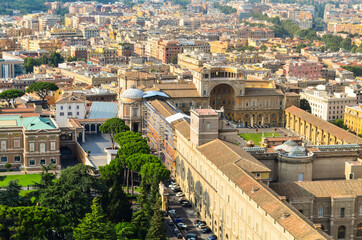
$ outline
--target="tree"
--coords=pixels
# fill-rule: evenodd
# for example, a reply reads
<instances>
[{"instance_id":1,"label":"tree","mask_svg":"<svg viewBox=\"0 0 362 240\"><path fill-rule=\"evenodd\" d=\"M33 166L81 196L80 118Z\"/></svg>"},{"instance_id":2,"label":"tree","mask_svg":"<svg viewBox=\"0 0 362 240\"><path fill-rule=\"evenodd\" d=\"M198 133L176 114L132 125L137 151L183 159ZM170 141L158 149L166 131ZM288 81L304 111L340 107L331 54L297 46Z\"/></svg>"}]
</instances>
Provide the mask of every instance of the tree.
<instances>
[{"instance_id":1,"label":"tree","mask_svg":"<svg viewBox=\"0 0 362 240\"><path fill-rule=\"evenodd\" d=\"M13 239L17 240L28 239L51 239L58 240L65 239L65 235L70 230L67 225L67 220L64 216L57 213L54 210L47 208L35 206L21 207L0 206L0 239Z\"/></svg>"},{"instance_id":2,"label":"tree","mask_svg":"<svg viewBox=\"0 0 362 240\"><path fill-rule=\"evenodd\" d=\"M296 47L296 51L299 53L301 53L301 49L305 48L306 46L306 45L302 43L303 44L300 44Z\"/></svg>"},{"instance_id":3,"label":"tree","mask_svg":"<svg viewBox=\"0 0 362 240\"><path fill-rule=\"evenodd\" d=\"M311 107L308 101L309 100L303 99L301 99L300 102L300 108L308 112L311 112Z\"/></svg>"},{"instance_id":4,"label":"tree","mask_svg":"<svg viewBox=\"0 0 362 240\"><path fill-rule=\"evenodd\" d=\"M26 90L27 93L31 93L35 92L42 100L42 106L44 106L46 96L47 98L51 92L54 91L58 90L58 88L56 84L48 82L35 82L31 84L30 85Z\"/></svg>"},{"instance_id":5,"label":"tree","mask_svg":"<svg viewBox=\"0 0 362 240\"><path fill-rule=\"evenodd\" d=\"M167 169L165 167L162 163L147 163L143 165L140 171L140 173L142 177L147 183L151 183L153 178L157 177L158 181L163 181L169 179L170 175L170 171Z\"/></svg>"},{"instance_id":6,"label":"tree","mask_svg":"<svg viewBox=\"0 0 362 240\"><path fill-rule=\"evenodd\" d=\"M77 61L77 57L73 56L69 56L66 60L68 62L72 62Z\"/></svg>"},{"instance_id":7,"label":"tree","mask_svg":"<svg viewBox=\"0 0 362 240\"><path fill-rule=\"evenodd\" d=\"M58 67L59 63L60 63L64 62L64 58L60 55L61 54L55 51L52 51L49 56L49 65L56 67Z\"/></svg>"},{"instance_id":8,"label":"tree","mask_svg":"<svg viewBox=\"0 0 362 240\"><path fill-rule=\"evenodd\" d=\"M13 180L15 181L10 181L8 185L5 189L5 191L0 191L0 205L4 205L16 207L16 206L20 206L22 201L22 197L19 195L21 188L22 187L18 184L18 180Z\"/></svg>"},{"instance_id":9,"label":"tree","mask_svg":"<svg viewBox=\"0 0 362 240\"><path fill-rule=\"evenodd\" d=\"M5 166L5 168L8 170L6 171L10 171L10 168L13 166L9 163L6 163Z\"/></svg>"},{"instance_id":10,"label":"tree","mask_svg":"<svg viewBox=\"0 0 362 240\"><path fill-rule=\"evenodd\" d=\"M132 206L123 190L123 188L121 184L117 182L115 182L110 192L109 193L109 200L107 206L107 212L108 218L111 222L116 223L123 221L130 221L132 217L132 211L131 206Z\"/></svg>"},{"instance_id":11,"label":"tree","mask_svg":"<svg viewBox=\"0 0 362 240\"><path fill-rule=\"evenodd\" d=\"M172 56L170 60L171 63L173 64L177 64L178 63L178 59L177 56Z\"/></svg>"},{"instance_id":12,"label":"tree","mask_svg":"<svg viewBox=\"0 0 362 240\"><path fill-rule=\"evenodd\" d=\"M116 239L116 234L115 229L111 222L107 218L103 211L102 207L98 203L98 198L94 198L93 203L91 207L92 211L91 213L87 213L85 217L81 221L79 225L75 228L73 232L73 236L75 240L83 240L98 239L111 240Z\"/></svg>"},{"instance_id":13,"label":"tree","mask_svg":"<svg viewBox=\"0 0 362 240\"><path fill-rule=\"evenodd\" d=\"M11 101L13 101L13 103L15 99L20 97L24 95L24 92L20 90L16 89L9 89L0 93L0 99L3 99L7 101L9 108L11 105Z\"/></svg>"},{"instance_id":14,"label":"tree","mask_svg":"<svg viewBox=\"0 0 362 240\"><path fill-rule=\"evenodd\" d=\"M336 119L335 121L331 121L331 123L345 130L349 130L348 129L347 125L344 124L344 120L342 119Z\"/></svg>"},{"instance_id":15,"label":"tree","mask_svg":"<svg viewBox=\"0 0 362 240\"><path fill-rule=\"evenodd\" d=\"M102 133L108 133L110 136L112 143L112 149L114 149L114 135L122 132L129 131L129 128L122 119L118 118L112 118L107 120L106 120L99 128Z\"/></svg>"},{"instance_id":16,"label":"tree","mask_svg":"<svg viewBox=\"0 0 362 240\"><path fill-rule=\"evenodd\" d=\"M136 225L130 222L121 222L117 224L115 228L116 228L116 232L117 238L119 240L123 240L134 239L138 230Z\"/></svg>"},{"instance_id":17,"label":"tree","mask_svg":"<svg viewBox=\"0 0 362 240\"><path fill-rule=\"evenodd\" d=\"M166 240L167 238L165 234L165 230L164 228L162 212L160 210L161 203L160 200L159 195L158 193L158 198L156 203L155 206L154 213L150 222L150 228L149 228L146 236L146 240Z\"/></svg>"},{"instance_id":18,"label":"tree","mask_svg":"<svg viewBox=\"0 0 362 240\"><path fill-rule=\"evenodd\" d=\"M263 51L265 51L269 48L263 44L264 45L261 45L259 49Z\"/></svg>"}]
</instances>

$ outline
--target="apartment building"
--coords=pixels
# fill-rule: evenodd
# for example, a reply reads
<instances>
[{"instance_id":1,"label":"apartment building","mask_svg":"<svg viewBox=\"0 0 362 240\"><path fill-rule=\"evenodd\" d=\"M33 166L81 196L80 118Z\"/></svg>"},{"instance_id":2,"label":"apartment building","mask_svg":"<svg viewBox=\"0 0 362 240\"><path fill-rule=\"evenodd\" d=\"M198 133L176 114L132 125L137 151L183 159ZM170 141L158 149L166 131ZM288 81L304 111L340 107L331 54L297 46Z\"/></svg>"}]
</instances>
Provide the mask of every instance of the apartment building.
<instances>
[{"instance_id":1,"label":"apartment building","mask_svg":"<svg viewBox=\"0 0 362 240\"><path fill-rule=\"evenodd\" d=\"M181 50L181 49L180 45L178 41L160 40L158 43L158 59L162 60L163 63L171 63L171 59L174 57L178 58L177 57Z\"/></svg>"},{"instance_id":2,"label":"apartment building","mask_svg":"<svg viewBox=\"0 0 362 240\"><path fill-rule=\"evenodd\" d=\"M356 94L352 93L348 94L349 93L331 93L327 91L323 90L312 90L307 90L301 93L300 94L301 99L307 99L311 107L311 113L316 116L324 120L328 121L332 121L337 119L344 118L345 108L347 106L353 106L357 104L357 98Z\"/></svg>"},{"instance_id":3,"label":"apartment building","mask_svg":"<svg viewBox=\"0 0 362 240\"><path fill-rule=\"evenodd\" d=\"M84 119L86 116L86 101L85 97L77 97L72 94L63 94L60 99L56 102L56 121L60 128L61 127L66 127L67 119L69 118L80 119Z\"/></svg>"},{"instance_id":4,"label":"apartment building","mask_svg":"<svg viewBox=\"0 0 362 240\"><path fill-rule=\"evenodd\" d=\"M359 135L360 134L362 134L362 105L355 106L351 105L352 106L347 106L345 107L344 116L344 123L348 128L350 130L354 132Z\"/></svg>"},{"instance_id":5,"label":"apartment building","mask_svg":"<svg viewBox=\"0 0 362 240\"><path fill-rule=\"evenodd\" d=\"M318 79L322 77L322 69L323 65L317 62L311 61L300 61L290 60L286 62L286 63L283 67L283 74L288 78L292 77L309 79L314 80Z\"/></svg>"}]
</instances>

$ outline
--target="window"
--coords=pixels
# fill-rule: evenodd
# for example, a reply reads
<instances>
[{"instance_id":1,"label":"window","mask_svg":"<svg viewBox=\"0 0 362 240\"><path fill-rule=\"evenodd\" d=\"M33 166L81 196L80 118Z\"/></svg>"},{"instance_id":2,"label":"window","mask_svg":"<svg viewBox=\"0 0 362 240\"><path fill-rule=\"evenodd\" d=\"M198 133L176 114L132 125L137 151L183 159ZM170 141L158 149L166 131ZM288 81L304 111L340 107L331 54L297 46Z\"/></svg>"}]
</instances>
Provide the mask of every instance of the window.
<instances>
[{"instance_id":1,"label":"window","mask_svg":"<svg viewBox=\"0 0 362 240\"><path fill-rule=\"evenodd\" d=\"M30 166L34 166L35 164L35 160L29 160L29 164Z\"/></svg>"},{"instance_id":2,"label":"window","mask_svg":"<svg viewBox=\"0 0 362 240\"><path fill-rule=\"evenodd\" d=\"M63 110L63 106L60 106L60 110Z\"/></svg>"},{"instance_id":3,"label":"window","mask_svg":"<svg viewBox=\"0 0 362 240\"><path fill-rule=\"evenodd\" d=\"M72 116L72 112L68 112L68 116Z\"/></svg>"},{"instance_id":4,"label":"window","mask_svg":"<svg viewBox=\"0 0 362 240\"><path fill-rule=\"evenodd\" d=\"M0 151L1 150L6 150L7 143L6 140L5 140L1 141Z\"/></svg>"},{"instance_id":5,"label":"window","mask_svg":"<svg viewBox=\"0 0 362 240\"><path fill-rule=\"evenodd\" d=\"M19 156L15 156L14 158L14 162L20 162L21 161L21 157Z\"/></svg>"},{"instance_id":6,"label":"window","mask_svg":"<svg viewBox=\"0 0 362 240\"><path fill-rule=\"evenodd\" d=\"M7 158L8 157L1 157L1 163L4 163L8 161Z\"/></svg>"},{"instance_id":7,"label":"window","mask_svg":"<svg viewBox=\"0 0 362 240\"><path fill-rule=\"evenodd\" d=\"M207 129L210 129L210 123L207 123L206 126Z\"/></svg>"},{"instance_id":8,"label":"window","mask_svg":"<svg viewBox=\"0 0 362 240\"><path fill-rule=\"evenodd\" d=\"M60 116L64 116L64 112L60 112L59 116L60 114Z\"/></svg>"},{"instance_id":9,"label":"window","mask_svg":"<svg viewBox=\"0 0 362 240\"><path fill-rule=\"evenodd\" d=\"M77 105L77 109L80 109L79 105Z\"/></svg>"},{"instance_id":10,"label":"window","mask_svg":"<svg viewBox=\"0 0 362 240\"><path fill-rule=\"evenodd\" d=\"M44 143L40 143L39 147L40 151L41 152L45 152L46 150L46 144Z\"/></svg>"},{"instance_id":11,"label":"window","mask_svg":"<svg viewBox=\"0 0 362 240\"><path fill-rule=\"evenodd\" d=\"M14 148L20 148L20 140L14 140Z\"/></svg>"},{"instance_id":12,"label":"window","mask_svg":"<svg viewBox=\"0 0 362 240\"><path fill-rule=\"evenodd\" d=\"M357 225L357 236L362 236L362 223L361 223Z\"/></svg>"},{"instance_id":13,"label":"window","mask_svg":"<svg viewBox=\"0 0 362 240\"><path fill-rule=\"evenodd\" d=\"M318 217L321 218L323 217L323 207L319 207L321 208L318 208Z\"/></svg>"},{"instance_id":14,"label":"window","mask_svg":"<svg viewBox=\"0 0 362 240\"><path fill-rule=\"evenodd\" d=\"M51 159L51 164L56 164L57 162L57 160L55 159Z\"/></svg>"},{"instance_id":15,"label":"window","mask_svg":"<svg viewBox=\"0 0 362 240\"><path fill-rule=\"evenodd\" d=\"M35 143L29 143L29 150L30 152L34 152L35 150Z\"/></svg>"},{"instance_id":16,"label":"window","mask_svg":"<svg viewBox=\"0 0 362 240\"><path fill-rule=\"evenodd\" d=\"M345 215L345 208L341 208L340 211L340 216L342 219Z\"/></svg>"},{"instance_id":17,"label":"window","mask_svg":"<svg viewBox=\"0 0 362 240\"><path fill-rule=\"evenodd\" d=\"M71 110L71 106L69 106L68 109Z\"/></svg>"},{"instance_id":18,"label":"window","mask_svg":"<svg viewBox=\"0 0 362 240\"><path fill-rule=\"evenodd\" d=\"M40 165L45 165L46 164L46 160L45 159L41 159L40 161Z\"/></svg>"},{"instance_id":19,"label":"window","mask_svg":"<svg viewBox=\"0 0 362 240\"><path fill-rule=\"evenodd\" d=\"M303 173L299 173L298 176L298 181L303 181L304 179L304 174Z\"/></svg>"},{"instance_id":20,"label":"window","mask_svg":"<svg viewBox=\"0 0 362 240\"><path fill-rule=\"evenodd\" d=\"M78 111L76 115L79 116L79 112Z\"/></svg>"},{"instance_id":21,"label":"window","mask_svg":"<svg viewBox=\"0 0 362 240\"><path fill-rule=\"evenodd\" d=\"M338 237L337 235L338 239L344 239L345 238L345 234L346 230L345 226L340 226L338 229Z\"/></svg>"},{"instance_id":22,"label":"window","mask_svg":"<svg viewBox=\"0 0 362 240\"><path fill-rule=\"evenodd\" d=\"M50 149L51 151L55 151L56 149L56 142L50 142Z\"/></svg>"}]
</instances>

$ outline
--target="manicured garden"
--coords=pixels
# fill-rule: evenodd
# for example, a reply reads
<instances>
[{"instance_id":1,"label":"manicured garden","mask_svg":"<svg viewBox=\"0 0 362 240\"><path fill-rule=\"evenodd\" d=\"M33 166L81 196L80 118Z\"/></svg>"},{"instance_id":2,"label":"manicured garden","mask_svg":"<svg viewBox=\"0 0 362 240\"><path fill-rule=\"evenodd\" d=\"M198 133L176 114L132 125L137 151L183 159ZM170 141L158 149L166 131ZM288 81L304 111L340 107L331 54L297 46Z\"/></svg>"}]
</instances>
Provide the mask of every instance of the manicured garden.
<instances>
[{"instance_id":1,"label":"manicured garden","mask_svg":"<svg viewBox=\"0 0 362 240\"><path fill-rule=\"evenodd\" d=\"M41 174L22 174L18 175L0 175L0 187L8 186L9 182L11 181L18 180L18 184L24 187L34 185L35 183L33 182L39 183L39 182L41 178Z\"/></svg>"},{"instance_id":2,"label":"manicured garden","mask_svg":"<svg viewBox=\"0 0 362 240\"><path fill-rule=\"evenodd\" d=\"M239 134L241 137L247 141L251 140L256 144L254 145L260 146L260 143L262 139L262 133L245 133L243 134ZM271 137L273 136L278 137L281 135L277 133L264 133L264 137Z\"/></svg>"}]
</instances>

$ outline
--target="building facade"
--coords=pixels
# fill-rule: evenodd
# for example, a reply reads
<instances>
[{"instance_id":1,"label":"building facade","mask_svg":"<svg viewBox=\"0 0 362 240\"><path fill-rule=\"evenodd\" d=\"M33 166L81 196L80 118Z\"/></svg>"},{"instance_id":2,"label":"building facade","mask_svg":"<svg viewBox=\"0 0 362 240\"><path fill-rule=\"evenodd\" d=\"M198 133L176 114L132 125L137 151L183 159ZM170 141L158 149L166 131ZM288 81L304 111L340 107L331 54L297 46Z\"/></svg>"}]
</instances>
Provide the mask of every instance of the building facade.
<instances>
[{"instance_id":1,"label":"building facade","mask_svg":"<svg viewBox=\"0 0 362 240\"><path fill-rule=\"evenodd\" d=\"M4 168L6 163L10 163L12 167L29 170L42 170L42 165L46 166L51 164L55 165L57 169L61 168L59 142L60 130L52 119L48 119L39 117L23 117L16 115L10 115L6 116L0 116L0 166Z\"/></svg>"},{"instance_id":2,"label":"building facade","mask_svg":"<svg viewBox=\"0 0 362 240\"><path fill-rule=\"evenodd\" d=\"M359 135L360 134L362 134L362 106L360 105L358 106L347 106L345 107L344 116L344 123L348 128L350 130L354 132Z\"/></svg>"}]
</instances>

